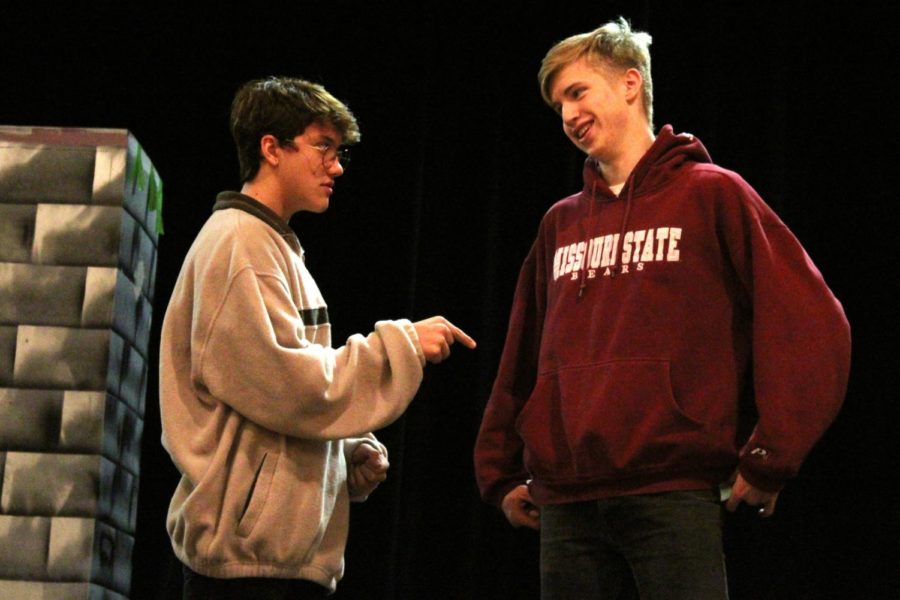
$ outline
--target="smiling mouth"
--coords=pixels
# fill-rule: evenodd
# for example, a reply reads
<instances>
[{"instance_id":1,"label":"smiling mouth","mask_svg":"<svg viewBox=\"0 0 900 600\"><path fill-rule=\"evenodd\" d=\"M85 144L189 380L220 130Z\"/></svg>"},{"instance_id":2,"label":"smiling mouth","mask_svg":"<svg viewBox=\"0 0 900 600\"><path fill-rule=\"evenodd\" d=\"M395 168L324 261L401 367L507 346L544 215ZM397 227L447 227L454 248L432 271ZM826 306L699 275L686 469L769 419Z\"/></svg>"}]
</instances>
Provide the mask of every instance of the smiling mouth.
<instances>
[{"instance_id":1,"label":"smiling mouth","mask_svg":"<svg viewBox=\"0 0 900 600\"><path fill-rule=\"evenodd\" d=\"M579 127L573 131L575 137L580 143L583 139L591 128L593 124L593 121L589 121Z\"/></svg>"}]
</instances>

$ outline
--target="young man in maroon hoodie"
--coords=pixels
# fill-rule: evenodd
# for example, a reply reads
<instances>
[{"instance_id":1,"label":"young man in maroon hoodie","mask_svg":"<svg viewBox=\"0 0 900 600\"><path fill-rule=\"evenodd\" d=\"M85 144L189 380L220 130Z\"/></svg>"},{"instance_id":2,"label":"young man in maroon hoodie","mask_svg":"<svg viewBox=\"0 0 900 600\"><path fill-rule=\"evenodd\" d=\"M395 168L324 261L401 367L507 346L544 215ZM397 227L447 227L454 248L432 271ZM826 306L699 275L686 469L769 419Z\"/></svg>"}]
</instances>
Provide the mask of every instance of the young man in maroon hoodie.
<instances>
[{"instance_id":1,"label":"young man in maroon hoodie","mask_svg":"<svg viewBox=\"0 0 900 600\"><path fill-rule=\"evenodd\" d=\"M520 273L502 360L475 449L476 473L483 499L502 508L511 524L540 529L542 598L638 597L699 600L728 597L721 538L721 499L729 511L744 503L766 518L774 512L779 491L839 411L849 372L849 327L841 307L795 237L741 177L713 164L700 140L666 126L653 135L649 38L622 19L556 44L545 57L538 77L543 98L561 117L565 135L586 154L583 190L551 206Z\"/></svg>"}]
</instances>

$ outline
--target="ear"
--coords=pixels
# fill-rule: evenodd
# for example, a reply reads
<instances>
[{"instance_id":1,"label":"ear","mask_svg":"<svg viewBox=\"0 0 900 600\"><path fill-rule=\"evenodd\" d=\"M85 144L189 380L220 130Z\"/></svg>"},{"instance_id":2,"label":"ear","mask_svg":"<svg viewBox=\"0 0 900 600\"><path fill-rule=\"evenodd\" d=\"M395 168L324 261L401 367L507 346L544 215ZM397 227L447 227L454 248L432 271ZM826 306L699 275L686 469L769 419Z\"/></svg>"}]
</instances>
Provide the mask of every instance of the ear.
<instances>
[{"instance_id":1,"label":"ear","mask_svg":"<svg viewBox=\"0 0 900 600\"><path fill-rule=\"evenodd\" d=\"M625 71L623 78L623 81L625 85L626 93L626 100L630 103L636 100L640 100L642 96L643 79L639 71L634 68L630 68Z\"/></svg>"},{"instance_id":2,"label":"ear","mask_svg":"<svg viewBox=\"0 0 900 600\"><path fill-rule=\"evenodd\" d=\"M276 137L270 134L265 134L260 140L260 160L265 162L271 166L277 166L280 156L281 145Z\"/></svg>"}]
</instances>

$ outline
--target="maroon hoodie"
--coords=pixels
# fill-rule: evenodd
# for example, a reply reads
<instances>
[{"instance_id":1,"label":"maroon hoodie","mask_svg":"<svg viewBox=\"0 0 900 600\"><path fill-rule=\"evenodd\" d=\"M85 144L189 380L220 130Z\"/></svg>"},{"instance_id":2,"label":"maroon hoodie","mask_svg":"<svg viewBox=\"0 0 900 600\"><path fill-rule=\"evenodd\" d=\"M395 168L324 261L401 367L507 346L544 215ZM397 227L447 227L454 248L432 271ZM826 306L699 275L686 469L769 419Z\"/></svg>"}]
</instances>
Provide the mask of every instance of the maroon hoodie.
<instances>
[{"instance_id":1,"label":"maroon hoodie","mask_svg":"<svg viewBox=\"0 0 900 600\"><path fill-rule=\"evenodd\" d=\"M512 488L530 479L532 496L539 505L622 495L712 487L728 479L736 467L751 485L774 492L796 473L801 462L837 414L846 389L850 350L849 326L840 305L793 234L740 176L714 165L700 140L666 126L635 168L618 197L612 193L589 158L584 167L584 190L555 204L543 218L537 238L520 272L503 356L475 448L476 477L484 500L497 505Z\"/></svg>"}]
</instances>

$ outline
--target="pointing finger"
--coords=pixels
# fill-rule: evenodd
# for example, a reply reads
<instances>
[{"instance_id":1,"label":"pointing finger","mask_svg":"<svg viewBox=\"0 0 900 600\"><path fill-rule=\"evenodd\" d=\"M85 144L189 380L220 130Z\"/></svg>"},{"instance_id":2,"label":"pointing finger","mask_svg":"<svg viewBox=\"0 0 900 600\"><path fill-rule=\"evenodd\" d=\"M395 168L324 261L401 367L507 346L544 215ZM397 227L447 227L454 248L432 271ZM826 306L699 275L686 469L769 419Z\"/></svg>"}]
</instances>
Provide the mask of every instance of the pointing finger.
<instances>
[{"instance_id":1,"label":"pointing finger","mask_svg":"<svg viewBox=\"0 0 900 600\"><path fill-rule=\"evenodd\" d=\"M447 323L456 341L460 342L468 348L473 349L476 347L476 343L474 339L467 334L461 329L448 321Z\"/></svg>"}]
</instances>

